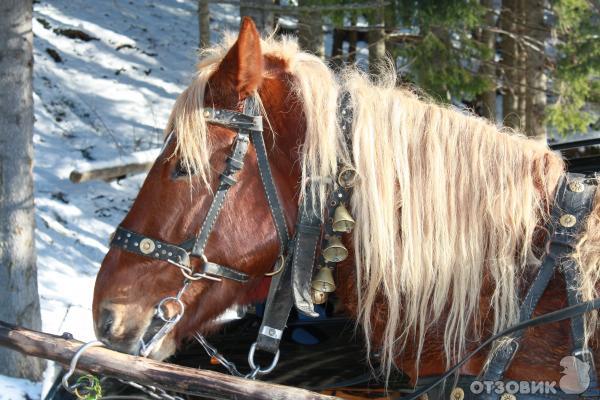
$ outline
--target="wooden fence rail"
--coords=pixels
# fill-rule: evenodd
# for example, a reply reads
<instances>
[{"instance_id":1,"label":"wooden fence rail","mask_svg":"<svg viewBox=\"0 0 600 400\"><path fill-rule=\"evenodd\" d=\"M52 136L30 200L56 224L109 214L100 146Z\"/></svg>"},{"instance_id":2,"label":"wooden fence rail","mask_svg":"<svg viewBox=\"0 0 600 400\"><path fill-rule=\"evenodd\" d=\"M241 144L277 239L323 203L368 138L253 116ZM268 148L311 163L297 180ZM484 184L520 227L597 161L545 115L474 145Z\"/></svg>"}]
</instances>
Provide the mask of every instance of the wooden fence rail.
<instances>
[{"instance_id":1,"label":"wooden fence rail","mask_svg":"<svg viewBox=\"0 0 600 400\"><path fill-rule=\"evenodd\" d=\"M77 366L80 371L134 381L143 384L156 386L182 394L201 395L213 398L256 399L325 400L339 399L336 397L328 396L302 389L259 381L254 381L227 375L212 371L195 369L156 361L113 351L103 347L90 347L80 358ZM67 365L83 343L77 340L22 328L0 321L0 345L28 355L55 361Z\"/></svg>"}]
</instances>

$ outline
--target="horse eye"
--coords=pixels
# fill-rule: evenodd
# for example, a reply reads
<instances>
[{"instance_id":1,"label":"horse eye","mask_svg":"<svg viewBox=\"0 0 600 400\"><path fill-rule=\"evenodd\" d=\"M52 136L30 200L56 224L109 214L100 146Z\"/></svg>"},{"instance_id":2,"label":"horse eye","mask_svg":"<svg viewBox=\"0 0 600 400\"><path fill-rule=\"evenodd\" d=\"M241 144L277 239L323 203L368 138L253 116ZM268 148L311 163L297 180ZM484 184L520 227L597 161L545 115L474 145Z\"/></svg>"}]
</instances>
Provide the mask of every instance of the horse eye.
<instances>
[{"instance_id":1,"label":"horse eye","mask_svg":"<svg viewBox=\"0 0 600 400\"><path fill-rule=\"evenodd\" d=\"M175 179L176 178L184 177L186 176L195 174L195 171L191 171L179 160L176 164L173 174Z\"/></svg>"}]
</instances>

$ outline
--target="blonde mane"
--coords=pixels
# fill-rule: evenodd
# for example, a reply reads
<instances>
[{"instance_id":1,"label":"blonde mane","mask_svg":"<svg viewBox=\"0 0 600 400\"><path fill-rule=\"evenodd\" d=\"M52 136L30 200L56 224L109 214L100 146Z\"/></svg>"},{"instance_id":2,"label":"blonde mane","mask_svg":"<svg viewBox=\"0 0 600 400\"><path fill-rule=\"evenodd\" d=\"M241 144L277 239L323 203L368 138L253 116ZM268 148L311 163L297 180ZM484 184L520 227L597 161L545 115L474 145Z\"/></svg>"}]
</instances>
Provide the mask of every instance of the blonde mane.
<instances>
[{"instance_id":1,"label":"blonde mane","mask_svg":"<svg viewBox=\"0 0 600 400\"><path fill-rule=\"evenodd\" d=\"M421 99L411 91L397 88L395 72L390 69L378 83L372 83L364 74L352 69L336 78L322 60L301 51L292 39L265 39L262 43L262 52L285 59L295 79L297 94L303 101L307 127L301 162L303 178L335 176L339 156L347 160L347 151L338 128L337 101L341 89L351 92L354 110L352 152L359 179L352 196L352 211L357 221L354 236L359 321L369 342L376 318L385 320L381 355L384 374L388 374L395 359L408 342L417 343L417 361L423 347L425 334L432 325L443 323L446 361L453 364L465 351L466 339L477 339L478 331L472 322L479 319L479 303L484 279L491 283L490 312L495 332L518 321L519 278L530 268L534 231L547 217L547 207L564 167L562 160L543 143L500 129L483 119ZM177 131L177 155L207 181L209 146L206 127L202 114L203 95L207 80L236 37L229 37L223 44L205 51L195 80L177 101L166 132ZM580 240L577 255L584 268L583 291L586 301L595 296L600 273L600 222L597 213L588 221L588 234ZM326 201L326 186L319 183L316 196L321 205ZM384 299L385 310L376 310L376 303Z\"/></svg>"}]
</instances>

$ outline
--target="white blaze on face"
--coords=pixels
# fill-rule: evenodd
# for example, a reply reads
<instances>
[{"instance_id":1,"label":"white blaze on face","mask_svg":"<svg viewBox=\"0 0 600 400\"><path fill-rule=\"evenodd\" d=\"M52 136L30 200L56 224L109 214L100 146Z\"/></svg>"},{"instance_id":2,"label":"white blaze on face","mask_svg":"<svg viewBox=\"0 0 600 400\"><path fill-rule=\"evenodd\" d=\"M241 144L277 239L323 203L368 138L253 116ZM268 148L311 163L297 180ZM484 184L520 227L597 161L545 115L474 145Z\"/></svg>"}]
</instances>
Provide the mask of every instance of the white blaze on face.
<instances>
[{"instance_id":1,"label":"white blaze on face","mask_svg":"<svg viewBox=\"0 0 600 400\"><path fill-rule=\"evenodd\" d=\"M559 385L562 391L567 394L579 394L584 392L588 387L590 383L590 377L589 375L590 367L588 363L581 360L574 356L566 356L560 361L560 366L564 368L562 372L563 376L560 380Z\"/></svg>"}]
</instances>

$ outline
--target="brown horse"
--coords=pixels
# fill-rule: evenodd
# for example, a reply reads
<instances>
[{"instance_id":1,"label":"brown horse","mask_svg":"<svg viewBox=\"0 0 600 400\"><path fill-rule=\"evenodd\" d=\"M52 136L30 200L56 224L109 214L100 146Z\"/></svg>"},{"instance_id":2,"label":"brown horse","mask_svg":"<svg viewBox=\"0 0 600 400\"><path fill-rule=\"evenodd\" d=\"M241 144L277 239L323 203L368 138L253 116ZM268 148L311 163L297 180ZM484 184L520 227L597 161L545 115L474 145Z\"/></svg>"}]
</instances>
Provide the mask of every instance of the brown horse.
<instances>
[{"instance_id":1,"label":"brown horse","mask_svg":"<svg viewBox=\"0 0 600 400\"><path fill-rule=\"evenodd\" d=\"M261 105L270 166L288 226L294 227L300 202L307 201L304 182L310 177L336 177L339 160L351 152L358 178L350 206L357 222L354 234L343 237L351 256L336 267L337 296L363 328L371 348L380 349L384 371L394 365L416 381L420 377L438 375L488 336L519 321L519 304L537 269L546 238L544 228L564 164L545 144L499 129L477 117L421 99L409 91L395 88L395 72L382 70L382 80L376 84L352 69L337 79L320 59L302 52L292 40L261 40L252 21L245 18L238 37L206 52L194 81L177 101L167 127L164 150L153 165L122 227L170 243L182 243L196 235L207 213L236 134L235 130L205 121L204 107L242 111L245 98L252 97ZM227 196L205 249L205 258L249 275L249 282L199 280L192 283L182 297L187 313L149 355L164 360L196 332L209 333L215 329L215 319L231 306L265 299L269 272L279 256L278 237L262 187L255 147L250 143L244 166ZM97 337L119 351L134 353L150 325L158 302L179 292L182 282L181 270L164 261L154 260L114 247L106 255L96 281L93 311ZM570 354L569 323L564 321L528 330L504 378L522 381L560 381L562 358ZM584 301L596 297L600 272L600 205L598 201L573 254L582 269L581 291ZM537 315L567 306L565 284L559 273L551 281L536 310ZM353 111L351 149L341 137L337 112L340 93L351 93ZM461 368L461 374L479 375L488 357L483 352ZM591 349L598 350L596 317L590 313L586 320ZM314 191L318 208L324 210L328 189L325 183ZM192 259L195 268L204 261Z\"/></svg>"}]
</instances>

